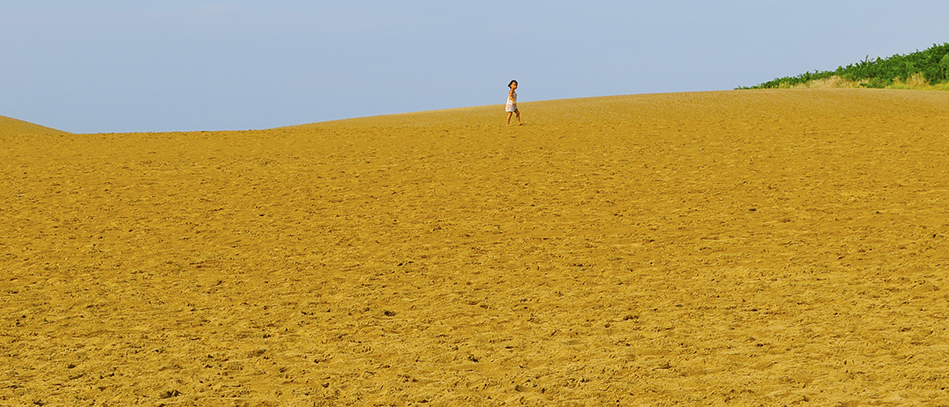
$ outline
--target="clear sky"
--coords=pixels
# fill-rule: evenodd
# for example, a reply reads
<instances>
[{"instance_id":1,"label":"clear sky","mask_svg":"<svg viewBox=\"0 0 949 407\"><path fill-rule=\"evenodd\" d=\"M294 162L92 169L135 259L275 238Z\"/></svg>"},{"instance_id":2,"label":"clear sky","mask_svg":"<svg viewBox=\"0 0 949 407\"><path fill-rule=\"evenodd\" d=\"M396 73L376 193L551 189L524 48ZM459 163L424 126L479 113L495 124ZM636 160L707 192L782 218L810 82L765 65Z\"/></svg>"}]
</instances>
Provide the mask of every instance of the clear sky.
<instances>
[{"instance_id":1,"label":"clear sky","mask_svg":"<svg viewBox=\"0 0 949 407\"><path fill-rule=\"evenodd\" d=\"M354 117L504 103L509 79L519 80L519 102L610 95L734 89L812 70L830 70L871 57L905 54L949 41L949 1L804 0L776 2L726 0L598 1L516 0L443 1L295 0L249 1L229 0L0 0L0 114L75 133L260 129Z\"/></svg>"}]
</instances>

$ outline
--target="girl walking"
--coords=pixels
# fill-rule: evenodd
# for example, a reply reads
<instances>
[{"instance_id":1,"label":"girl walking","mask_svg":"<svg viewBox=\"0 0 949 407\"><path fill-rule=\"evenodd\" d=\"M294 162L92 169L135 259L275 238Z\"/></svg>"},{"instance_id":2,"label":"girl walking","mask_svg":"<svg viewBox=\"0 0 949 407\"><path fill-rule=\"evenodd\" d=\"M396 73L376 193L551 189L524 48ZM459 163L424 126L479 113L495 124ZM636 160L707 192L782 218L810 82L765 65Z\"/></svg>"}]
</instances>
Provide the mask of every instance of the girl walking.
<instances>
[{"instance_id":1,"label":"girl walking","mask_svg":"<svg viewBox=\"0 0 949 407\"><path fill-rule=\"evenodd\" d=\"M521 124L520 114L517 106L517 96L516 92L517 86L517 80L512 80L508 85L510 89L506 104L507 120L507 124L509 127L512 115L513 114L517 115L516 116L519 127Z\"/></svg>"}]
</instances>

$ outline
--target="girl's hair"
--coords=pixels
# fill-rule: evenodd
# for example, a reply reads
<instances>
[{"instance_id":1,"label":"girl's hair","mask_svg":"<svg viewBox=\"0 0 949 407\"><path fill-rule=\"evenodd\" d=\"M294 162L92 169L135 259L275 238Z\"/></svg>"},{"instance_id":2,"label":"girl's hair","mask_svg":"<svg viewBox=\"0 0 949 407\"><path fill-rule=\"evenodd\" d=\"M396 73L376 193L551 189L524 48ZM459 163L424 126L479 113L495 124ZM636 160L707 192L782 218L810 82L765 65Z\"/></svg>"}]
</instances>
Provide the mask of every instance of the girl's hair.
<instances>
[{"instance_id":1,"label":"girl's hair","mask_svg":"<svg viewBox=\"0 0 949 407\"><path fill-rule=\"evenodd\" d=\"M515 80L511 80L508 85L509 89L513 84L517 84L517 81Z\"/></svg>"}]
</instances>

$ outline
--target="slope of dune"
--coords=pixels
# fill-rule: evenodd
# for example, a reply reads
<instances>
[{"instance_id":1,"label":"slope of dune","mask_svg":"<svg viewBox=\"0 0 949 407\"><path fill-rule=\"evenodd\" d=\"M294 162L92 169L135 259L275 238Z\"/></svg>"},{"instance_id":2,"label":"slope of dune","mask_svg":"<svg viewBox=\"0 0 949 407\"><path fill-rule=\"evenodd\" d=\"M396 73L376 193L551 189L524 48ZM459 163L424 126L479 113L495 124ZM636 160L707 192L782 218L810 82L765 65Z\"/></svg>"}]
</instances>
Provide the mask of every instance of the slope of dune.
<instances>
[{"instance_id":1,"label":"slope of dune","mask_svg":"<svg viewBox=\"0 0 949 407\"><path fill-rule=\"evenodd\" d=\"M65 132L19 120L3 116L0 116L0 137L15 135L31 135L54 134L64 134Z\"/></svg>"},{"instance_id":2,"label":"slope of dune","mask_svg":"<svg viewBox=\"0 0 949 407\"><path fill-rule=\"evenodd\" d=\"M38 405L259 406L296 405L827 405L949 405L949 280L949 92L825 89L664 94L520 103L525 125L505 127L503 108L493 106L347 120L259 131L126 134L4 136L0 163L0 406Z\"/></svg>"}]
</instances>

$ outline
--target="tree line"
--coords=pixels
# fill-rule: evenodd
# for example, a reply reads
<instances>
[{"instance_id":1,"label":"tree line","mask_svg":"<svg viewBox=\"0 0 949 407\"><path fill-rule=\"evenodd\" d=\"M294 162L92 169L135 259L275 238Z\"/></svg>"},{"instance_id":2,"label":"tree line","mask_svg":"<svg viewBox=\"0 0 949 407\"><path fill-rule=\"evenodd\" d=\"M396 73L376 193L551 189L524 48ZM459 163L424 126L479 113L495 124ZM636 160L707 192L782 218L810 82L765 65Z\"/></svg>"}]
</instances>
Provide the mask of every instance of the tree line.
<instances>
[{"instance_id":1,"label":"tree line","mask_svg":"<svg viewBox=\"0 0 949 407\"><path fill-rule=\"evenodd\" d=\"M738 89L754 89L785 88L807 83L815 80L826 79L836 76L848 81L858 82L862 86L872 88L885 88L893 84L897 80L905 82L913 76L920 75L931 85L949 81L949 42L941 45L934 44L931 48L906 55L894 55L888 58L878 58L871 60L868 56L862 61L842 67L842 66L833 71L814 71L791 77L778 78L752 87L741 87Z\"/></svg>"}]
</instances>

